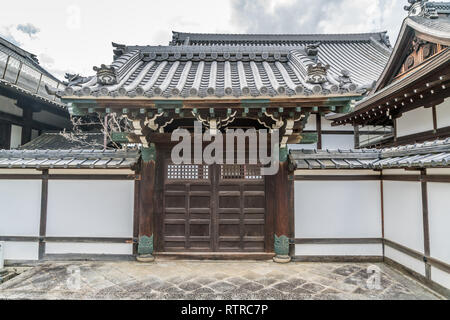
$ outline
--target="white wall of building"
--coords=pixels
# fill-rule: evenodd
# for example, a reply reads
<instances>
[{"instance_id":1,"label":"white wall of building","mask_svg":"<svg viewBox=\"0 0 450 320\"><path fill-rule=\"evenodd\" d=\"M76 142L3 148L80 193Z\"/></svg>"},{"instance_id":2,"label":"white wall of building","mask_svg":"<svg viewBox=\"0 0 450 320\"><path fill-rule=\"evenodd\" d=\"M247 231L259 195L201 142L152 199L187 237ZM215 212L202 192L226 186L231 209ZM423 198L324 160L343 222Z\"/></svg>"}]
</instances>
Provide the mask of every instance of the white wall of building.
<instances>
[{"instance_id":1,"label":"white wall of building","mask_svg":"<svg viewBox=\"0 0 450 320\"><path fill-rule=\"evenodd\" d=\"M430 239L430 248L431 256L448 264L450 264L450 183L428 183L428 203L429 217Z\"/></svg>"},{"instance_id":2,"label":"white wall of building","mask_svg":"<svg viewBox=\"0 0 450 320\"><path fill-rule=\"evenodd\" d=\"M355 146L354 135L344 134L338 134L331 135L327 134L323 134L322 137L322 149L337 150L349 150L354 149Z\"/></svg>"},{"instance_id":3,"label":"white wall of building","mask_svg":"<svg viewBox=\"0 0 450 320\"><path fill-rule=\"evenodd\" d=\"M11 125L11 131L10 144L10 148L13 149L18 148L22 143L22 127L20 126L15 125Z\"/></svg>"},{"instance_id":4,"label":"white wall of building","mask_svg":"<svg viewBox=\"0 0 450 320\"><path fill-rule=\"evenodd\" d=\"M54 242L46 244L46 254L98 254L121 255L132 255L132 244L116 244L107 243L109 244L99 243L63 243Z\"/></svg>"},{"instance_id":5,"label":"white wall of building","mask_svg":"<svg viewBox=\"0 0 450 320\"><path fill-rule=\"evenodd\" d=\"M450 98L447 98L444 102L436 107L437 125L438 128L450 127Z\"/></svg>"},{"instance_id":6,"label":"white wall of building","mask_svg":"<svg viewBox=\"0 0 450 320\"><path fill-rule=\"evenodd\" d=\"M42 185L40 180L0 180L0 195L1 199L0 220L0 235L5 236L38 236L39 232L41 197L41 187Z\"/></svg>"},{"instance_id":7,"label":"white wall of building","mask_svg":"<svg viewBox=\"0 0 450 320\"><path fill-rule=\"evenodd\" d=\"M450 289L450 274L439 269L438 268L432 267L431 270L431 277L432 281L433 281L449 289Z\"/></svg>"},{"instance_id":8,"label":"white wall of building","mask_svg":"<svg viewBox=\"0 0 450 320\"><path fill-rule=\"evenodd\" d=\"M39 259L39 242L20 242L14 241L16 242L5 242L4 257L5 261L9 260L12 261L35 261Z\"/></svg>"},{"instance_id":9,"label":"white wall of building","mask_svg":"<svg viewBox=\"0 0 450 320\"><path fill-rule=\"evenodd\" d=\"M429 131L434 129L433 122L433 115L432 108L427 108L421 107L404 113L400 118L396 119L397 123L397 137L401 137L423 132Z\"/></svg>"},{"instance_id":10,"label":"white wall of building","mask_svg":"<svg viewBox=\"0 0 450 320\"><path fill-rule=\"evenodd\" d=\"M40 220L41 194L41 180L0 180L0 201L1 205L0 212L0 236L22 236L37 237L39 234ZM4 256L5 260L37 260L38 256L37 243L23 242L5 242L5 251Z\"/></svg>"},{"instance_id":11,"label":"white wall of building","mask_svg":"<svg viewBox=\"0 0 450 320\"><path fill-rule=\"evenodd\" d=\"M381 216L380 181L295 181L295 235L296 239L333 238L382 238ZM296 245L296 255L382 255L382 245L303 245Z\"/></svg>"},{"instance_id":12,"label":"white wall of building","mask_svg":"<svg viewBox=\"0 0 450 320\"><path fill-rule=\"evenodd\" d=\"M134 181L85 181L73 180L67 181L49 180L47 236L52 237L91 237L114 238L133 238L134 185ZM108 244L107 246L83 244L61 243L63 244L48 244L46 253L89 253L106 254L111 251L132 254L130 244L125 251L123 244Z\"/></svg>"}]
</instances>

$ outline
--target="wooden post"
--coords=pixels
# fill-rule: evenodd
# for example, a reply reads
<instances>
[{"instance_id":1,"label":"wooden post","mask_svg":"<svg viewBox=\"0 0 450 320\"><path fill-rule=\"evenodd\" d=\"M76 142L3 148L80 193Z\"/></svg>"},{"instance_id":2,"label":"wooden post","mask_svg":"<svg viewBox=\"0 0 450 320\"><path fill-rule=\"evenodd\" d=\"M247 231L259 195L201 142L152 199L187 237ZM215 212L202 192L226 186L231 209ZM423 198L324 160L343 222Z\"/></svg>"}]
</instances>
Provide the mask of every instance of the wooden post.
<instances>
[{"instance_id":1,"label":"wooden post","mask_svg":"<svg viewBox=\"0 0 450 320\"><path fill-rule=\"evenodd\" d=\"M275 216L275 240L274 247L276 256L275 256L274 261L278 263L288 263L291 261L290 250L290 238L292 235L291 217L293 213L293 190L292 192L293 181L289 181L288 158L287 149L285 148L280 150L280 168L275 178L276 209Z\"/></svg>"},{"instance_id":2,"label":"wooden post","mask_svg":"<svg viewBox=\"0 0 450 320\"><path fill-rule=\"evenodd\" d=\"M21 143L22 145L27 143L31 141L32 133L33 111L29 108L24 107L26 108L23 108L23 117L24 123L22 129L22 134Z\"/></svg>"},{"instance_id":3,"label":"wooden post","mask_svg":"<svg viewBox=\"0 0 450 320\"><path fill-rule=\"evenodd\" d=\"M45 235L46 237L47 223L48 197L48 188L49 172L47 168L45 171L44 169L42 175L41 198L40 224L39 233L39 260L42 260L44 258L46 245L44 241Z\"/></svg>"},{"instance_id":4,"label":"wooden post","mask_svg":"<svg viewBox=\"0 0 450 320\"><path fill-rule=\"evenodd\" d=\"M427 174L426 169L421 169L421 180L422 200L423 218L424 240L424 253L426 261L425 260L426 273L427 280L431 280L431 267L427 260L431 256L430 243L429 217L428 198L428 188L426 178Z\"/></svg>"},{"instance_id":5,"label":"wooden post","mask_svg":"<svg viewBox=\"0 0 450 320\"><path fill-rule=\"evenodd\" d=\"M139 232L138 255L137 260L141 262L153 262L154 260L153 254L154 248L153 242L154 238L153 227L153 219L155 208L155 179L156 157L156 149L154 144L151 144L150 147L144 147L141 151L142 155L141 168L141 178L139 190L140 194L139 227Z\"/></svg>"},{"instance_id":6,"label":"wooden post","mask_svg":"<svg viewBox=\"0 0 450 320\"><path fill-rule=\"evenodd\" d=\"M316 118L316 130L318 135L317 148L318 150L322 150L322 120L321 113L317 113Z\"/></svg>"}]
</instances>

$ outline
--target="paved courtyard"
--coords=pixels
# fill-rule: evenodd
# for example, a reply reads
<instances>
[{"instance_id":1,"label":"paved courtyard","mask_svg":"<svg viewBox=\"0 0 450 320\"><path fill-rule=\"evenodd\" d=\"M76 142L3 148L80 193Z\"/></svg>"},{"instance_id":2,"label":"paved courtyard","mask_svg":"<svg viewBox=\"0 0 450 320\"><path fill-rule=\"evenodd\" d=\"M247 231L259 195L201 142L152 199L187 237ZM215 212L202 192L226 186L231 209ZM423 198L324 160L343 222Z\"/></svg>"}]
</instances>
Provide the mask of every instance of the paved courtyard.
<instances>
[{"instance_id":1,"label":"paved courtyard","mask_svg":"<svg viewBox=\"0 0 450 320\"><path fill-rule=\"evenodd\" d=\"M34 267L0 286L0 299L172 299L232 299L255 299L259 300L284 299L288 300L313 299L439 299L439 297L404 275L383 264L292 263L287 265L280 265L269 262L218 262L158 261L152 264L142 264L135 262L90 262L68 263L47 263ZM375 285L370 290L367 281L370 276L367 270L371 266L381 271L378 286L376 281L369 282Z\"/></svg>"}]
</instances>

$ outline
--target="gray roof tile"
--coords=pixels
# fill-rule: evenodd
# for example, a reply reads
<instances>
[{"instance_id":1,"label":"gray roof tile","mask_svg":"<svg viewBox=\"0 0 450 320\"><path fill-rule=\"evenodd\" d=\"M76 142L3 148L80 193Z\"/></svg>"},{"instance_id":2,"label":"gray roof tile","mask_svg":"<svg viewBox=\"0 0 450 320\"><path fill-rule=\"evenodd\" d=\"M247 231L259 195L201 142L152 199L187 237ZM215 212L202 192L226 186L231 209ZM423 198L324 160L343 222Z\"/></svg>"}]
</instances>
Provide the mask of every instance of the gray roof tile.
<instances>
[{"instance_id":1,"label":"gray roof tile","mask_svg":"<svg viewBox=\"0 0 450 320\"><path fill-rule=\"evenodd\" d=\"M440 140L413 145L377 150L357 150L343 151L323 150L319 151L313 150L292 150L290 153L290 160L297 169L377 169L400 168L421 168L450 167L450 138L444 140Z\"/></svg>"},{"instance_id":2,"label":"gray roof tile","mask_svg":"<svg viewBox=\"0 0 450 320\"><path fill-rule=\"evenodd\" d=\"M65 90L57 93L62 96L97 97L105 96L120 97L159 97L166 98L177 97L181 98L196 97L226 97L291 96L317 94L341 94L351 92L365 93L372 83L377 80L388 60L390 53L389 47L385 43L385 33L372 33L370 34L341 35L212 35L212 38L229 39L226 43L214 40L209 44L180 45L176 43L170 46L127 46L114 44L116 57L112 65L116 82L110 85L102 85L101 77L94 76L86 79L84 84L75 83ZM325 80L315 84L307 83L308 67L320 63L330 66ZM306 45L321 42L317 58L307 54ZM351 76L343 83L342 70L347 70ZM201 39L211 35L201 35ZM236 37L238 43L233 42Z\"/></svg>"},{"instance_id":3,"label":"gray roof tile","mask_svg":"<svg viewBox=\"0 0 450 320\"><path fill-rule=\"evenodd\" d=\"M87 169L110 169L131 168L139 161L140 153L138 150L72 150L67 151L61 150L0 150L0 168L17 168L56 169L74 168Z\"/></svg>"}]
</instances>

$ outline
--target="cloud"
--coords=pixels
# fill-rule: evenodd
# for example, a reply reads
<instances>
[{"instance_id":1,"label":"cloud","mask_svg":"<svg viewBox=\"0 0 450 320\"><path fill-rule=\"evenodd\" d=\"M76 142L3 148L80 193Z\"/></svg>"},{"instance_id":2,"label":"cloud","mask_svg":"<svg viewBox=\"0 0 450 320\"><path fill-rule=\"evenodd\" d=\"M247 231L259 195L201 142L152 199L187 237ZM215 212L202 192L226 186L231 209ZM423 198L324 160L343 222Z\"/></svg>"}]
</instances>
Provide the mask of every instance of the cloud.
<instances>
[{"instance_id":1,"label":"cloud","mask_svg":"<svg viewBox=\"0 0 450 320\"><path fill-rule=\"evenodd\" d=\"M14 26L10 25L6 26L0 26L0 35L1 37L17 46L20 46L21 44L22 43L18 40L16 38L13 34L15 30Z\"/></svg>"},{"instance_id":2,"label":"cloud","mask_svg":"<svg viewBox=\"0 0 450 320\"><path fill-rule=\"evenodd\" d=\"M22 32L28 35L30 38L40 32L40 29L30 23L26 23L28 24L21 24L17 25L17 30Z\"/></svg>"},{"instance_id":3,"label":"cloud","mask_svg":"<svg viewBox=\"0 0 450 320\"><path fill-rule=\"evenodd\" d=\"M401 15L405 14L402 8L404 1L402 0L324 0L257 0L231 0L232 12L232 23L239 25L242 33L355 33L388 30L392 38L396 36L397 29L402 22Z\"/></svg>"}]
</instances>

